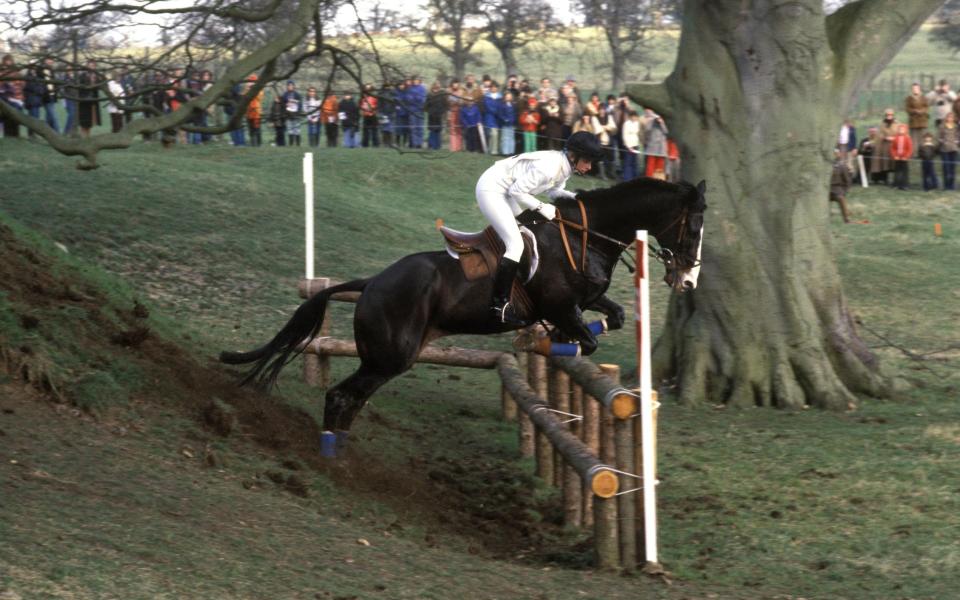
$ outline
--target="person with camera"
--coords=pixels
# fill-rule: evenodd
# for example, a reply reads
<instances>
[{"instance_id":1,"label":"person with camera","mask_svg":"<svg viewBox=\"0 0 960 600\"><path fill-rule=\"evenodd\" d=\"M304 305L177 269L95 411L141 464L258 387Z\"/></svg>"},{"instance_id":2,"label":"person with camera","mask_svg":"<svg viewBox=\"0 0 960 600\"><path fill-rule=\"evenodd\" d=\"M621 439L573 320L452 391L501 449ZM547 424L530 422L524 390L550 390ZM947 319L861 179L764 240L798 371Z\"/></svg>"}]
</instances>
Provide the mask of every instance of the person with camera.
<instances>
[{"instance_id":1,"label":"person with camera","mask_svg":"<svg viewBox=\"0 0 960 600\"><path fill-rule=\"evenodd\" d=\"M933 107L935 120L935 127L939 127L944 120L947 114L953 111L953 104L957 97L956 93L951 90L949 84L945 79L941 79L937 87L926 95L929 105Z\"/></svg>"}]
</instances>

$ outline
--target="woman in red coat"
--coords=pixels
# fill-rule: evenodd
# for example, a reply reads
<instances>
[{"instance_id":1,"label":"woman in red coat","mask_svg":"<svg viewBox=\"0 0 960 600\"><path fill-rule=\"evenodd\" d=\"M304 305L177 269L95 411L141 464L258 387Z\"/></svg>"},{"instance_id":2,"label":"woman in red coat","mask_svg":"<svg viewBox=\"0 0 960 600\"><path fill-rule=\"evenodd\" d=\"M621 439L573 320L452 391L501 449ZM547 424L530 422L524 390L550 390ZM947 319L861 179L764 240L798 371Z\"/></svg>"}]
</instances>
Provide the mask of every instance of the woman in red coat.
<instances>
[{"instance_id":1,"label":"woman in red coat","mask_svg":"<svg viewBox=\"0 0 960 600\"><path fill-rule=\"evenodd\" d=\"M906 190L908 185L909 161L913 154L913 144L906 124L900 124L890 146L891 157L894 163L894 185L897 189Z\"/></svg>"}]
</instances>

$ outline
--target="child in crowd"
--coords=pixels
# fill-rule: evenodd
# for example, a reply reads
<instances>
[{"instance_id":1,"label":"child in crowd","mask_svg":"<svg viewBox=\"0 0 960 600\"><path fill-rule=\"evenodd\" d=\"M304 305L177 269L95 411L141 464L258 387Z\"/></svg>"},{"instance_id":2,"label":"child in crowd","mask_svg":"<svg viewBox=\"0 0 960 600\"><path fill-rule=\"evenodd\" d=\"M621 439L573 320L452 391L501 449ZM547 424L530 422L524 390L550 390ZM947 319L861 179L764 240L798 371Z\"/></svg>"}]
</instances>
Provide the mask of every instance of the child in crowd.
<instances>
[{"instance_id":1,"label":"child in crowd","mask_svg":"<svg viewBox=\"0 0 960 600\"><path fill-rule=\"evenodd\" d=\"M894 165L894 186L900 190L907 190L909 183L909 161L913 154L913 146L912 141L909 135L907 124L899 124L896 130L896 134L893 138L890 145L890 152Z\"/></svg>"},{"instance_id":2,"label":"child in crowd","mask_svg":"<svg viewBox=\"0 0 960 600\"><path fill-rule=\"evenodd\" d=\"M922 141L918 154L922 162L923 187L925 191L937 190L939 184L936 174L934 161L938 152L938 146L937 142L932 134L928 132L923 134Z\"/></svg>"},{"instance_id":3,"label":"child in crowd","mask_svg":"<svg viewBox=\"0 0 960 600\"><path fill-rule=\"evenodd\" d=\"M846 196L851 184L851 176L844 156L840 149L834 149L834 159L830 183L829 201L838 203L840 207L843 220L846 224L850 223L849 215L846 200Z\"/></svg>"},{"instance_id":4,"label":"child in crowd","mask_svg":"<svg viewBox=\"0 0 960 600\"><path fill-rule=\"evenodd\" d=\"M520 115L520 122L523 132L524 148L524 152L532 152L537 150L537 133L539 129L541 118L536 97L532 96L528 98L527 106Z\"/></svg>"}]
</instances>

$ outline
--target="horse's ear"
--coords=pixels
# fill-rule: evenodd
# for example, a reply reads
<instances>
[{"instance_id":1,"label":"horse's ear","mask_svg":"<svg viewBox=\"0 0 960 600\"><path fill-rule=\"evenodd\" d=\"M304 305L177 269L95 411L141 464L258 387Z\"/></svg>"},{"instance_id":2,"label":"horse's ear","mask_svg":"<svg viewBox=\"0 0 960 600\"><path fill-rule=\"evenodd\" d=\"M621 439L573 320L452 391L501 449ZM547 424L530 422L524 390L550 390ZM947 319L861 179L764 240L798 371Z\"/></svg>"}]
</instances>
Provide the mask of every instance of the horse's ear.
<instances>
[{"instance_id":1,"label":"horse's ear","mask_svg":"<svg viewBox=\"0 0 960 600\"><path fill-rule=\"evenodd\" d=\"M702 196L705 194L706 185L705 180L701 180L697 185L696 187L699 195Z\"/></svg>"}]
</instances>

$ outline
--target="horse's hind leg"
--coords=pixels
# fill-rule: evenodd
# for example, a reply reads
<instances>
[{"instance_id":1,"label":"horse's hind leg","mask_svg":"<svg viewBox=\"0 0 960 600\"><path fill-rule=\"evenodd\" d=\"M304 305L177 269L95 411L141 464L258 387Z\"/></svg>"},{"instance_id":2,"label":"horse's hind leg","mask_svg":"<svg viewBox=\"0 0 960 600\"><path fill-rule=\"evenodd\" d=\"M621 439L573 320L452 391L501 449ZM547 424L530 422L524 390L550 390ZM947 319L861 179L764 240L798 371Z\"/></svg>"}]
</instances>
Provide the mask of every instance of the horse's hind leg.
<instances>
[{"instance_id":1,"label":"horse's hind leg","mask_svg":"<svg viewBox=\"0 0 960 600\"><path fill-rule=\"evenodd\" d=\"M392 377L379 375L361 365L359 369L329 390L326 395L323 421L325 431L344 432L349 430L353 420L373 393Z\"/></svg>"}]
</instances>

